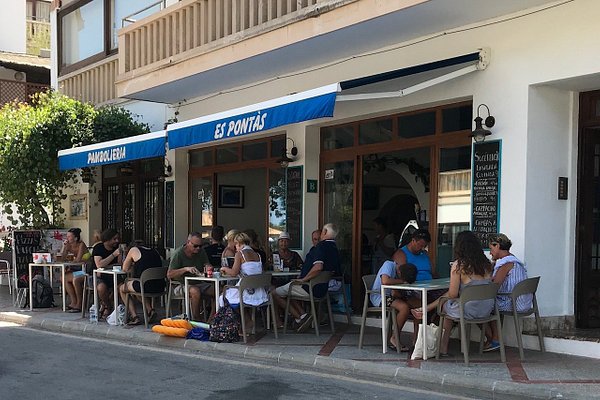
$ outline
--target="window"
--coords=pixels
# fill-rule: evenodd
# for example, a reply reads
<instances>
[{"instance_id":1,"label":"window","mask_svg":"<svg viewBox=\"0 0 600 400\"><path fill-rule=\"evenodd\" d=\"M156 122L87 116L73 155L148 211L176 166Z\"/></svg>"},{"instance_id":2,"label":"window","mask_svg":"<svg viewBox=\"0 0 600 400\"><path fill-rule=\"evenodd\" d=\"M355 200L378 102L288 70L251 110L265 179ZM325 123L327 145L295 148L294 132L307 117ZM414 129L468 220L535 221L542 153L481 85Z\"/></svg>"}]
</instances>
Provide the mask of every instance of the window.
<instances>
[{"instance_id":1,"label":"window","mask_svg":"<svg viewBox=\"0 0 600 400\"><path fill-rule=\"evenodd\" d=\"M61 36L61 66L69 66L104 51L104 26L103 22L104 18L104 5L103 0L94 0L63 15L60 22L61 26L60 34Z\"/></svg>"},{"instance_id":2,"label":"window","mask_svg":"<svg viewBox=\"0 0 600 400\"><path fill-rule=\"evenodd\" d=\"M157 3L156 0L111 0L111 50L117 49L118 45L118 37L117 32L121 28L137 21L158 11L162 8L162 3Z\"/></svg>"},{"instance_id":3,"label":"window","mask_svg":"<svg viewBox=\"0 0 600 400\"><path fill-rule=\"evenodd\" d=\"M399 126L399 136L402 138L412 138L431 135L435 133L436 122L435 115L435 110L422 113L405 115L398 118Z\"/></svg>"},{"instance_id":4,"label":"window","mask_svg":"<svg viewBox=\"0 0 600 400\"><path fill-rule=\"evenodd\" d=\"M27 0L26 5L26 19L35 21L44 22L50 22L50 0Z\"/></svg>"},{"instance_id":5,"label":"window","mask_svg":"<svg viewBox=\"0 0 600 400\"><path fill-rule=\"evenodd\" d=\"M359 144L368 144L375 143L384 142L392 140L393 134L393 128L391 119L384 119L386 120L364 122L359 125Z\"/></svg>"}]
</instances>

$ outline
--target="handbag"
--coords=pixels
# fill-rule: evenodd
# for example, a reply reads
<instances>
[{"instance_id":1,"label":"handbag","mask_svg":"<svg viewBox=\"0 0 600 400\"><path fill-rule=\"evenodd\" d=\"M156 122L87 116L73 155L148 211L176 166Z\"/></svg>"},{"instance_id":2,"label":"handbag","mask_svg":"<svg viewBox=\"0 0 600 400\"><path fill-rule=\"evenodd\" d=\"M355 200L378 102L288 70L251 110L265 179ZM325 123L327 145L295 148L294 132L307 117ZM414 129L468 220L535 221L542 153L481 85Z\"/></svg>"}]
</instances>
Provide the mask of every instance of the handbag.
<instances>
[{"instance_id":1,"label":"handbag","mask_svg":"<svg viewBox=\"0 0 600 400\"><path fill-rule=\"evenodd\" d=\"M240 315L233 309L224 293L223 296L223 306L219 308L210 327L210 333L209 340L213 342L223 342L228 343L240 341L239 330L241 328Z\"/></svg>"},{"instance_id":2,"label":"handbag","mask_svg":"<svg viewBox=\"0 0 600 400\"><path fill-rule=\"evenodd\" d=\"M411 360L419 359L423 359L423 341L426 337L426 349L427 357L430 358L435 356L437 352L438 347L438 343L437 338L439 328L436 324L432 323L430 325L426 325L424 330L423 328L423 324L419 324L419 327L415 347L411 356Z\"/></svg>"}]
</instances>

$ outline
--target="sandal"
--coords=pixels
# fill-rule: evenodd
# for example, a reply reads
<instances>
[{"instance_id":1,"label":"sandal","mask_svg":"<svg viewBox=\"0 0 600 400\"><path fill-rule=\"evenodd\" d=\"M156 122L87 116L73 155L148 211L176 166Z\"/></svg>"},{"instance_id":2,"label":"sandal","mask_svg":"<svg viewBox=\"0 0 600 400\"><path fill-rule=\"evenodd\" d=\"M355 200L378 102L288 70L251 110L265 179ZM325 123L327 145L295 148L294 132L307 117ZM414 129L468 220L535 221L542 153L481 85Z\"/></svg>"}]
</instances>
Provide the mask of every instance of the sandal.
<instances>
[{"instance_id":1,"label":"sandal","mask_svg":"<svg viewBox=\"0 0 600 400\"><path fill-rule=\"evenodd\" d=\"M140 318L136 315L135 317L131 318L129 322L128 321L127 326L133 326L140 325L143 323Z\"/></svg>"}]
</instances>

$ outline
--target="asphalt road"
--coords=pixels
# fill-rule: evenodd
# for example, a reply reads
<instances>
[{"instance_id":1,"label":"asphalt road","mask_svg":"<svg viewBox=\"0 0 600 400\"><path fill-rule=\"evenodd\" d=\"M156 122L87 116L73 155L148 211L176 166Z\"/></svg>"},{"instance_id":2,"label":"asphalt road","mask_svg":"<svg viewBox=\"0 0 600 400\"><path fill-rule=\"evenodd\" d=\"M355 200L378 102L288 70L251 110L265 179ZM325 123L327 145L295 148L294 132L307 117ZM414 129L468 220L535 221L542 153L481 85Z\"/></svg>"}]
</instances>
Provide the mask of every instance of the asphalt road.
<instances>
[{"instance_id":1,"label":"asphalt road","mask_svg":"<svg viewBox=\"0 0 600 400\"><path fill-rule=\"evenodd\" d=\"M23 399L63 400L74 399L209 399L222 400L315 398L320 400L335 399L412 399L431 400L457 398L418 390L307 371L301 371L243 361L214 359L209 355L186 354L176 351L159 349L39 331L0 322L0 400Z\"/></svg>"}]
</instances>

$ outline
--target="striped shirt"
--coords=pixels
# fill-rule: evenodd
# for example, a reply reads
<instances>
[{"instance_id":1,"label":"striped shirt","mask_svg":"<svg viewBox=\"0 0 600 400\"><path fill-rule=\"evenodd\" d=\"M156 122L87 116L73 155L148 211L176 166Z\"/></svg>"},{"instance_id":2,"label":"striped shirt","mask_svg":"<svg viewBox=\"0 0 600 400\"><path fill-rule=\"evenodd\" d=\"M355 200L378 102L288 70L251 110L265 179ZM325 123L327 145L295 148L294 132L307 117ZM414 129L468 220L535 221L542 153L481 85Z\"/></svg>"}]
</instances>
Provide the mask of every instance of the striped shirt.
<instances>
[{"instance_id":1,"label":"striped shirt","mask_svg":"<svg viewBox=\"0 0 600 400\"><path fill-rule=\"evenodd\" d=\"M501 285L499 292L506 293L510 293L518 283L526 279L527 279L527 272L525 267L522 262L510 253L509 255L497 260L494 266L493 277L502 266L509 263L513 263L513 268L508 273ZM532 309L533 294L526 294L518 297L516 306L518 312L522 312ZM501 311L512 311L512 304L511 297L507 295L497 295L497 301L498 309Z\"/></svg>"}]
</instances>

